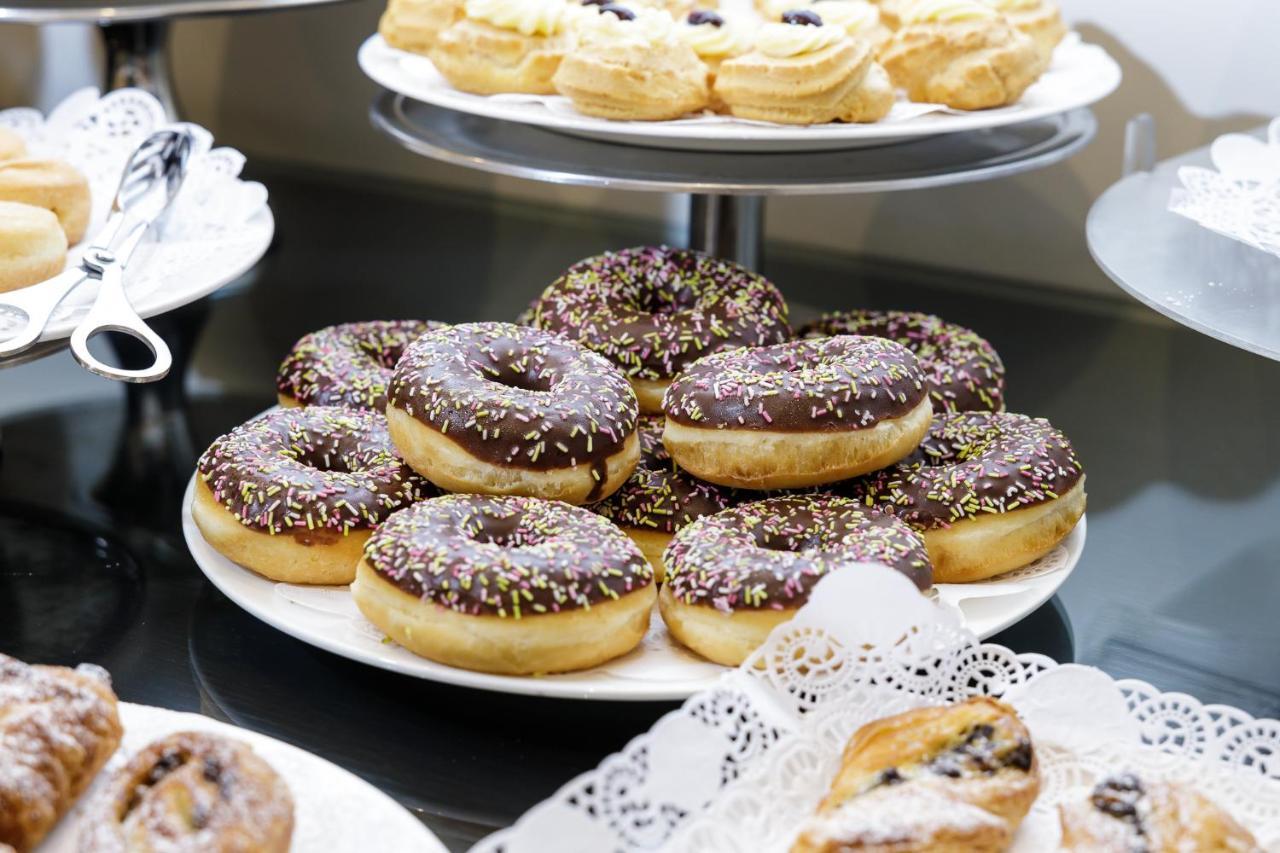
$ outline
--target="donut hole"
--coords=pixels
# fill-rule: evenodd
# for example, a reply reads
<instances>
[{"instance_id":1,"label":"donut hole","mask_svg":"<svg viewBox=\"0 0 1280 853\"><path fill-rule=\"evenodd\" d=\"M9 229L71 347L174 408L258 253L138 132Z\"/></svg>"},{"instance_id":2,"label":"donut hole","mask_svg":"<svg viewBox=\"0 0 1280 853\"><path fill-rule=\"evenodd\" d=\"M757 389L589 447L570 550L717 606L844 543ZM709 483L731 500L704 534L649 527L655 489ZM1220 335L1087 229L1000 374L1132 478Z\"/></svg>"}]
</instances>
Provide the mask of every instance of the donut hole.
<instances>
[{"instance_id":1,"label":"donut hole","mask_svg":"<svg viewBox=\"0 0 1280 853\"><path fill-rule=\"evenodd\" d=\"M377 339L365 339L358 342L359 351L375 365L383 370L394 370L402 355L405 347L401 345L387 345L385 341Z\"/></svg>"},{"instance_id":2,"label":"donut hole","mask_svg":"<svg viewBox=\"0 0 1280 853\"><path fill-rule=\"evenodd\" d=\"M510 371L503 371L495 377L490 377L490 381L508 388L527 391L544 393L551 391L554 385L554 377L547 373L539 375L528 372L518 372L513 366Z\"/></svg>"},{"instance_id":3,"label":"donut hole","mask_svg":"<svg viewBox=\"0 0 1280 853\"><path fill-rule=\"evenodd\" d=\"M355 473L358 469L347 456L331 447L298 448L292 447L284 449L284 454L296 462L307 467L323 473Z\"/></svg>"},{"instance_id":4,"label":"donut hole","mask_svg":"<svg viewBox=\"0 0 1280 853\"><path fill-rule=\"evenodd\" d=\"M482 545L491 545L501 549L518 549L536 546L543 543L547 539L547 534L526 523L525 512L514 512L506 515L486 515L465 527L465 532L473 542Z\"/></svg>"},{"instance_id":5,"label":"donut hole","mask_svg":"<svg viewBox=\"0 0 1280 853\"><path fill-rule=\"evenodd\" d=\"M690 309L697 303L698 298L693 288L686 286L674 286L659 284L636 288L626 301L627 306L639 312L654 315L671 315Z\"/></svg>"},{"instance_id":6,"label":"donut hole","mask_svg":"<svg viewBox=\"0 0 1280 853\"><path fill-rule=\"evenodd\" d=\"M817 537L810 535L785 535L765 530L757 530L754 535L756 547L766 550L785 553L802 553L820 549L822 546Z\"/></svg>"}]
</instances>

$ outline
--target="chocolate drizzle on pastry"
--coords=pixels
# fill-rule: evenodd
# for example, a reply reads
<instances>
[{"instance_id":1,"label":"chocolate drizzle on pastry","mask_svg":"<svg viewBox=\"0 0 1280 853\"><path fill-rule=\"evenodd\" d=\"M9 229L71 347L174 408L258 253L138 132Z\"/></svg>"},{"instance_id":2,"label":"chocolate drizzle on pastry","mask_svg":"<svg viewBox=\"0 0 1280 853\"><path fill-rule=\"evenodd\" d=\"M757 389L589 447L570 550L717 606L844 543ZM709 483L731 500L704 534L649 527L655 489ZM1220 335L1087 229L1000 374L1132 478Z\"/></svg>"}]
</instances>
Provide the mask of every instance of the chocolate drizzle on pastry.
<instances>
[{"instance_id":1,"label":"chocolate drizzle on pastry","mask_svg":"<svg viewBox=\"0 0 1280 853\"><path fill-rule=\"evenodd\" d=\"M791 338L785 303L773 283L737 264L689 250L660 247L639 247L605 254L576 263L535 301L527 314L531 325L566 335L606 357L632 379L668 380L699 357L725 349L781 343Z\"/></svg>"},{"instance_id":2,"label":"chocolate drizzle on pastry","mask_svg":"<svg viewBox=\"0 0 1280 853\"><path fill-rule=\"evenodd\" d=\"M340 324L307 334L296 343L279 368L277 375L277 388L280 394L303 405L333 405L384 411L387 400L387 387L396 364L407 345L432 329L446 328L445 324L430 321L402 320Z\"/></svg>"},{"instance_id":3,"label":"chocolate drizzle on pastry","mask_svg":"<svg viewBox=\"0 0 1280 853\"><path fill-rule=\"evenodd\" d=\"M728 612L745 609L793 609L803 605L816 582L832 571L857 562L879 563L900 571L922 590L930 587L932 572L923 541L907 526L887 514L865 508L850 500L823 495L778 497L739 506L697 520L680 530L664 555L669 590L681 603L702 605Z\"/></svg>"},{"instance_id":4,"label":"chocolate drizzle on pastry","mask_svg":"<svg viewBox=\"0 0 1280 853\"><path fill-rule=\"evenodd\" d=\"M1138 812L1138 805L1145 792L1141 782L1134 774L1128 773L1106 779L1095 787L1089 799L1095 808L1112 817L1130 824L1138 835L1145 835L1141 818Z\"/></svg>"},{"instance_id":5,"label":"chocolate drizzle on pastry","mask_svg":"<svg viewBox=\"0 0 1280 853\"><path fill-rule=\"evenodd\" d=\"M1069 440L1046 420L1017 414L972 412L937 414L926 438L914 453L898 464L842 485L840 489L862 500L866 505L879 507L916 526L926 529L943 527L962 520L1038 505L1058 498L1076 486L1084 472Z\"/></svg>"},{"instance_id":6,"label":"chocolate drizzle on pastry","mask_svg":"<svg viewBox=\"0 0 1280 853\"><path fill-rule=\"evenodd\" d=\"M599 484L603 484L603 467L636 429L639 406L626 378L604 358L572 342L546 331L504 323L473 323L454 326L425 335L406 350L394 374L389 392L390 404L451 439L471 455L495 465L533 470L549 470L595 464Z\"/></svg>"},{"instance_id":7,"label":"chocolate drizzle on pastry","mask_svg":"<svg viewBox=\"0 0 1280 853\"><path fill-rule=\"evenodd\" d=\"M408 594L464 614L521 618L582 608L617 598L653 584L653 570L628 537L605 519L587 510L562 503L519 497L492 497L458 494L426 501L393 516L376 530L366 546L364 559L375 572Z\"/></svg>"},{"instance_id":8,"label":"chocolate drizzle on pastry","mask_svg":"<svg viewBox=\"0 0 1280 853\"><path fill-rule=\"evenodd\" d=\"M890 339L910 349L917 358L927 381L935 411L1004 411L1004 366L992 345L971 330L931 315L913 312L861 310L828 315L802 328L800 334L804 339L834 335L866 335Z\"/></svg>"},{"instance_id":9,"label":"chocolate drizzle on pastry","mask_svg":"<svg viewBox=\"0 0 1280 853\"><path fill-rule=\"evenodd\" d=\"M842 431L871 428L883 420L900 417L914 410L926 396L924 377L913 355L898 343L874 337L840 336L713 354L697 361L673 381L663 401L667 416L679 423L698 427L780 431L785 432Z\"/></svg>"},{"instance_id":10,"label":"chocolate drizzle on pastry","mask_svg":"<svg viewBox=\"0 0 1280 853\"><path fill-rule=\"evenodd\" d=\"M438 491L413 471L398 456L390 440L384 416L368 411L320 406L275 410L248 422L214 441L198 462L197 473L212 492L215 500L246 526L270 534L288 534L304 544L329 541L353 529L370 530L392 512Z\"/></svg>"}]
</instances>

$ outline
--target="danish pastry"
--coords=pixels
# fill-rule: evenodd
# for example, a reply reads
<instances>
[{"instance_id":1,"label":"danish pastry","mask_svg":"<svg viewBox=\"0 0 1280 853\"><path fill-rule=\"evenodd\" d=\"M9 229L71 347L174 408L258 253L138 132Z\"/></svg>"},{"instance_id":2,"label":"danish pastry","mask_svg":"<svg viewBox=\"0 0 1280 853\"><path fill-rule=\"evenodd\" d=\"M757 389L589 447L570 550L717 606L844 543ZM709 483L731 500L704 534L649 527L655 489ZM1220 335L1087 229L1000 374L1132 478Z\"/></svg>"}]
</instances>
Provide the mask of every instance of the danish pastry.
<instances>
[{"instance_id":1,"label":"danish pastry","mask_svg":"<svg viewBox=\"0 0 1280 853\"><path fill-rule=\"evenodd\" d=\"M390 0L379 22L379 32L387 44L395 48L424 55L428 55L437 42L440 33L461 18L463 14L463 0Z\"/></svg>"},{"instance_id":2,"label":"danish pastry","mask_svg":"<svg viewBox=\"0 0 1280 853\"><path fill-rule=\"evenodd\" d=\"M829 792L792 847L792 853L843 853L849 851L1003 851L1039 793L1038 766L1030 735L1011 708L993 699L981 696L952 706L924 708L869 723L855 733L844 750L841 767Z\"/></svg>"},{"instance_id":3,"label":"danish pastry","mask_svg":"<svg viewBox=\"0 0 1280 853\"><path fill-rule=\"evenodd\" d=\"M268 764L243 743L207 733L180 732L165 737L142 750L114 775L100 797L95 799L79 842L82 853L133 853L137 851L157 851L285 853L289 850L294 822L292 797L285 783Z\"/></svg>"},{"instance_id":4,"label":"danish pastry","mask_svg":"<svg viewBox=\"0 0 1280 853\"><path fill-rule=\"evenodd\" d=\"M22 158L26 153L26 147L22 138L12 131L0 126L0 161Z\"/></svg>"},{"instance_id":5,"label":"danish pastry","mask_svg":"<svg viewBox=\"0 0 1280 853\"><path fill-rule=\"evenodd\" d=\"M786 12L780 22L764 24L758 31L753 52L721 63L714 90L733 116L747 119L805 125L836 121L874 122L888 115L896 99L887 73L875 60L872 43L849 37L841 26L824 26L824 19L811 8Z\"/></svg>"},{"instance_id":6,"label":"danish pastry","mask_svg":"<svg viewBox=\"0 0 1280 853\"><path fill-rule=\"evenodd\" d=\"M901 27L879 55L895 86L904 89L912 101L943 104L956 109L977 110L1005 106L1016 102L1045 68L1033 39L1014 27L995 9L977 0L919 0L904 11Z\"/></svg>"},{"instance_id":7,"label":"danish pastry","mask_svg":"<svg viewBox=\"0 0 1280 853\"><path fill-rule=\"evenodd\" d=\"M0 850L11 849L24 853L33 849L77 800L118 747L123 733L108 675L98 667L83 665L74 670L62 667L28 665L0 653Z\"/></svg>"},{"instance_id":8,"label":"danish pastry","mask_svg":"<svg viewBox=\"0 0 1280 853\"><path fill-rule=\"evenodd\" d=\"M551 81L570 45L568 33L569 19L577 8L561 0L466 0L464 18L440 32L429 56L442 75L458 90L477 94L516 93L551 94L555 91Z\"/></svg>"},{"instance_id":9,"label":"danish pastry","mask_svg":"<svg viewBox=\"0 0 1280 853\"><path fill-rule=\"evenodd\" d=\"M67 238L56 217L51 211L26 204L0 201L0 293L35 284L57 275L65 266L67 250Z\"/></svg>"},{"instance_id":10,"label":"danish pastry","mask_svg":"<svg viewBox=\"0 0 1280 853\"><path fill-rule=\"evenodd\" d=\"M74 245L83 239L90 217L90 192L87 180L79 171L65 162L54 160L20 159L0 163L0 201L18 202L48 209L56 215L70 245Z\"/></svg>"},{"instance_id":11,"label":"danish pastry","mask_svg":"<svg viewBox=\"0 0 1280 853\"><path fill-rule=\"evenodd\" d=\"M1087 800L1059 806L1063 849L1069 853L1129 853L1140 850L1146 853L1177 853L1181 851L1250 851L1262 851L1254 837L1223 809L1196 791L1179 784L1145 781L1130 772L1105 779L1094 788Z\"/></svg>"}]
</instances>

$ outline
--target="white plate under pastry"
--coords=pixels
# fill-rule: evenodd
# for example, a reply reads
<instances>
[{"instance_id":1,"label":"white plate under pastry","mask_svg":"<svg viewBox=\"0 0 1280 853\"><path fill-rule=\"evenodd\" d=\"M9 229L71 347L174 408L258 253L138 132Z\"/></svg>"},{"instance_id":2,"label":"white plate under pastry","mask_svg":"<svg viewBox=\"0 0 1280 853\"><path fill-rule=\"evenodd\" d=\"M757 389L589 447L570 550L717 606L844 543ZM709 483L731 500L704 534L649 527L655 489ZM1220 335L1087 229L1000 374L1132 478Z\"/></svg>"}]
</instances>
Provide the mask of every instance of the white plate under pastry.
<instances>
[{"instance_id":1,"label":"white plate under pastry","mask_svg":"<svg viewBox=\"0 0 1280 853\"><path fill-rule=\"evenodd\" d=\"M371 79L391 91L450 110L538 126L566 134L637 146L694 150L775 152L845 149L902 142L940 134L987 130L1046 118L1095 103L1115 91L1123 78L1119 65L1099 46L1084 43L1072 32L1059 47L1048 71L1013 106L981 111L956 111L937 105L912 104L901 97L888 118L872 124L831 123L807 126L782 125L711 114L666 121L618 121L582 115L564 97L509 94L488 96L466 93L453 88L439 73L428 58L391 47L377 34L365 40L358 52L358 64Z\"/></svg>"},{"instance_id":2,"label":"white plate under pastry","mask_svg":"<svg viewBox=\"0 0 1280 853\"><path fill-rule=\"evenodd\" d=\"M359 613L347 587L312 587L274 582L240 566L218 553L206 542L191 515L195 483L194 475L184 495L182 514L184 536L193 559L212 583L237 605L268 624L311 645L365 664L424 679L491 691L562 698L622 701L682 700L711 685L727 668L704 660L671 639L655 607L648 635L635 651L598 667L578 672L534 677L487 674L456 668L424 659L393 643ZM984 639L1028 616L1056 592L1078 563L1086 540L1086 521L1083 517L1071 534L1044 559L1000 578L977 584L937 585L939 599L959 609L971 631Z\"/></svg>"},{"instance_id":3,"label":"white plate under pastry","mask_svg":"<svg viewBox=\"0 0 1280 853\"><path fill-rule=\"evenodd\" d=\"M295 824L291 853L355 853L374 849L382 853L445 853L446 847L414 816L381 791L351 773L323 759L278 740L199 715L128 703L119 703L120 717L125 730L122 746L80 800L35 853L74 853L91 799L102 790L113 771L150 743L178 731L200 731L244 741L282 777L293 796Z\"/></svg>"}]
</instances>

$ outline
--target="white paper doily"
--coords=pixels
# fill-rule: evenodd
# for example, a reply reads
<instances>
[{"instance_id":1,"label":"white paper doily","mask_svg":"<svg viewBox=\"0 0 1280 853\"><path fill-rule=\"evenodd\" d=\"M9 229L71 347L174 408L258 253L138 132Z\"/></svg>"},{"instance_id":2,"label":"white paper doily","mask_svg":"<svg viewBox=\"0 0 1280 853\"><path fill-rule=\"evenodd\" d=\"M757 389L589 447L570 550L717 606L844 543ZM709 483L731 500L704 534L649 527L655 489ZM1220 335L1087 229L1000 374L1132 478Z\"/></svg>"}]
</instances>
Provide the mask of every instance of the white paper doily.
<instances>
[{"instance_id":1,"label":"white paper doily","mask_svg":"<svg viewBox=\"0 0 1280 853\"><path fill-rule=\"evenodd\" d=\"M179 125L193 132L196 140L187 178L162 229L154 230L130 264L125 283L131 302L143 318L195 301L244 274L261 258L269 246L275 227L263 185L239 179L246 158L232 148L212 148L212 134L195 124ZM0 126L13 130L26 141L30 156L58 158L69 162L87 176L92 194L92 217L85 241L92 239L105 222L124 165L138 144L150 133L170 124L158 100L139 89L122 89L100 96L97 89L85 88L72 94L45 116L28 107L0 111ZM55 312L41 340L52 340L69 336L90 307L98 290L95 282L86 282L71 293ZM0 341L16 330L20 319L0 309ZM67 265L76 264L87 245L83 243L70 249ZM22 290L0 295L0 304L11 301L20 305Z\"/></svg>"},{"instance_id":2,"label":"white paper doily","mask_svg":"<svg viewBox=\"0 0 1280 853\"><path fill-rule=\"evenodd\" d=\"M628 654L591 670L538 677L503 676L469 671L426 660L395 644L360 614L346 587L321 587L276 583L239 566L214 550L205 540L190 515L195 483L194 476L184 496L182 512L184 538L195 562L214 585L241 608L270 625L304 642L362 663L428 680L502 692L577 699L640 701L683 699L716 683L728 669L697 656L671 638L655 607L650 629L640 646ZM1087 522L1083 519L1064 543L1043 559L1008 578L978 584L936 586L938 599L954 609L975 630L987 637L1028 615L1054 594L1078 562L1085 542Z\"/></svg>"},{"instance_id":3,"label":"white paper doily","mask_svg":"<svg viewBox=\"0 0 1280 853\"><path fill-rule=\"evenodd\" d=\"M1270 123L1266 140L1243 134L1228 134L1217 139L1210 147L1210 158L1216 170L1193 166L1184 166L1177 171L1183 187L1172 190L1168 210L1186 217L1208 229L1280 258L1280 117Z\"/></svg>"},{"instance_id":4,"label":"white paper doily","mask_svg":"<svg viewBox=\"0 0 1280 853\"><path fill-rule=\"evenodd\" d=\"M426 827L392 799L358 777L318 757L277 740L198 715L121 702L119 709L125 733L121 747L79 802L38 849L36 853L73 853L79 849L77 842L86 810L93 797L104 787L109 776L131 756L159 738L180 731L204 731L244 741L279 774L287 784L294 800L295 822L291 853L356 853L373 849L383 853L445 853L446 848Z\"/></svg>"},{"instance_id":5,"label":"white paper doily","mask_svg":"<svg viewBox=\"0 0 1280 853\"><path fill-rule=\"evenodd\" d=\"M359 49L358 62L366 74L383 87L415 99L461 112L540 126L570 134L648 147L719 150L794 151L850 148L947 133L989 129L1053 116L1100 101L1119 87L1122 76L1119 66L1100 46L1085 44L1073 32L1059 45L1049 70L1013 106L976 112L963 112L936 105L912 104L901 97L888 118L873 124L834 123L809 126L787 126L711 114L663 122L616 121L581 115L565 97L510 94L484 96L465 93L452 88L426 57L392 48L378 35L370 36Z\"/></svg>"},{"instance_id":6,"label":"white paper doily","mask_svg":"<svg viewBox=\"0 0 1280 853\"><path fill-rule=\"evenodd\" d=\"M1280 721L1255 719L1236 709L1206 704L1184 694L1161 693L1141 681L1114 681L1103 672L979 642L950 611L928 604L905 578L876 565L835 574L820 581L809 603L794 620L776 629L765 646L711 689L695 695L625 747L527 813L515 826L487 838L472 853L657 850L708 853L783 853L829 787L848 737L863 723L915 707L943 704L975 695L1002 696L1016 707L1032 733L1043 776L1043 791L1016 838L1015 851L1053 850L1058 840L1057 803L1084 795L1095 779L1129 767L1148 777L1185 780L1232 812L1267 845L1280 844Z\"/></svg>"}]
</instances>

